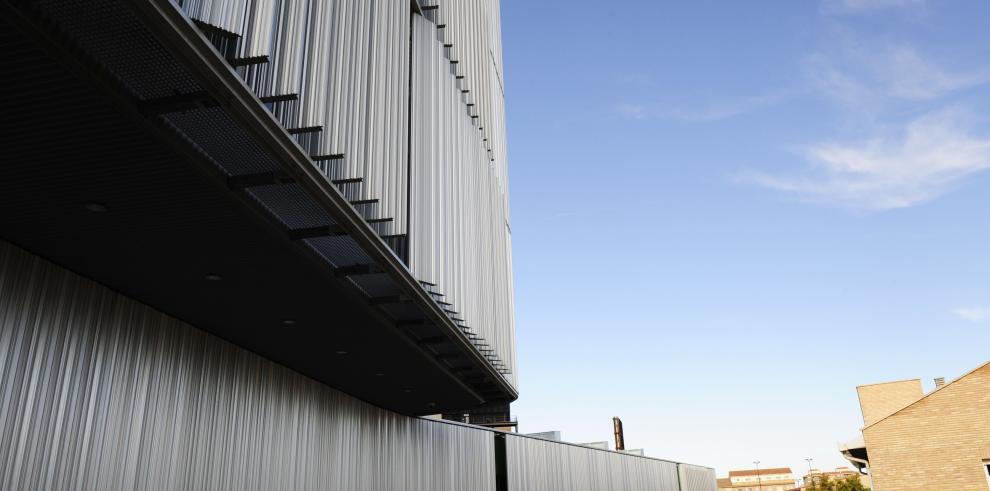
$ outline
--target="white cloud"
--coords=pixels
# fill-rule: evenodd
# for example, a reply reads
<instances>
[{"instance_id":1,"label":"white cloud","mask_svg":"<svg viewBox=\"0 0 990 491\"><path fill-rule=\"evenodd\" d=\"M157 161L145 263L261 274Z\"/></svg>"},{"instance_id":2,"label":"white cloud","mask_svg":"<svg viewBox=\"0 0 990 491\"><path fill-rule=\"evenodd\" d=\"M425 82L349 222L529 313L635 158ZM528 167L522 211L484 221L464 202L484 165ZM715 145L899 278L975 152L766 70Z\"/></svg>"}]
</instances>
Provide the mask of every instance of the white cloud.
<instances>
[{"instance_id":1,"label":"white cloud","mask_svg":"<svg viewBox=\"0 0 990 491\"><path fill-rule=\"evenodd\" d=\"M783 91L777 91L733 100L711 101L700 102L689 107L672 107L674 104L666 104L661 108L640 104L617 104L614 109L622 116L633 119L659 118L673 120L685 123L698 123L724 120L783 102L792 96L793 92Z\"/></svg>"},{"instance_id":2,"label":"white cloud","mask_svg":"<svg viewBox=\"0 0 990 491\"><path fill-rule=\"evenodd\" d=\"M849 109L860 111L874 111L885 102L930 100L939 98L951 93L990 82L990 70L967 72L955 72L935 64L909 45L899 45L876 47L867 46L842 34L837 34L840 46L831 50L819 52L807 58L804 64L805 72L815 88L825 95Z\"/></svg>"},{"instance_id":3,"label":"white cloud","mask_svg":"<svg viewBox=\"0 0 990 491\"><path fill-rule=\"evenodd\" d=\"M856 209L882 210L907 207L931 200L946 192L967 176L990 168L990 138L973 136L969 128L967 115L959 110L950 109L927 114L908 123L904 128L892 135L880 135L866 140L824 143L807 148L806 157L810 167L803 175L795 177L755 174L747 176L750 180L762 186L787 193L803 200Z\"/></svg>"},{"instance_id":4,"label":"white cloud","mask_svg":"<svg viewBox=\"0 0 990 491\"><path fill-rule=\"evenodd\" d=\"M892 95L907 99L930 99L939 97L947 93L983 84L990 80L990 74L986 73L956 74L948 72L924 59L919 53L908 47L903 46L889 49L887 63L881 67L882 73L888 74L887 84Z\"/></svg>"},{"instance_id":5,"label":"white cloud","mask_svg":"<svg viewBox=\"0 0 990 491\"><path fill-rule=\"evenodd\" d=\"M863 106L876 100L874 94L875 90L865 81L853 75L851 69L841 66L836 62L836 58L845 58L818 53L805 60L805 72L815 89L829 98L846 107L858 110L862 110L867 106Z\"/></svg>"},{"instance_id":6,"label":"white cloud","mask_svg":"<svg viewBox=\"0 0 990 491\"><path fill-rule=\"evenodd\" d=\"M826 0L823 4L826 11L831 13L854 14L871 12L888 9L911 8L922 8L926 6L926 0Z\"/></svg>"},{"instance_id":7,"label":"white cloud","mask_svg":"<svg viewBox=\"0 0 990 491\"><path fill-rule=\"evenodd\" d=\"M961 307L950 310L952 314L964 320L972 322L984 322L990 320L990 310L983 307Z\"/></svg>"},{"instance_id":8,"label":"white cloud","mask_svg":"<svg viewBox=\"0 0 990 491\"><path fill-rule=\"evenodd\" d=\"M835 45L806 58L804 68L813 88L836 105L843 134L857 134L856 138L827 140L804 148L801 152L808 166L796 175L758 173L745 176L750 182L791 195L799 200L861 210L881 210L908 207L932 200L952 189L970 175L990 168L990 135L975 132L968 113L958 109L932 110L920 117L904 121L902 114L914 112L960 90L990 82L990 72L957 73L939 66L908 45L887 45L875 48L840 29L832 39Z\"/></svg>"},{"instance_id":9,"label":"white cloud","mask_svg":"<svg viewBox=\"0 0 990 491\"><path fill-rule=\"evenodd\" d=\"M656 85L655 79L651 74L644 72L628 71L616 75L615 80L619 85L637 87L652 87Z\"/></svg>"},{"instance_id":10,"label":"white cloud","mask_svg":"<svg viewBox=\"0 0 990 491\"><path fill-rule=\"evenodd\" d=\"M645 119L648 115L648 109L645 105L639 104L622 103L616 105L615 108L616 112L622 116L632 119Z\"/></svg>"},{"instance_id":11,"label":"white cloud","mask_svg":"<svg viewBox=\"0 0 990 491\"><path fill-rule=\"evenodd\" d=\"M761 108L778 104L791 97L791 93L784 91L777 91L734 100L714 102L710 102L691 109L669 109L661 112L659 116L685 122L705 122L723 120L744 114Z\"/></svg>"}]
</instances>

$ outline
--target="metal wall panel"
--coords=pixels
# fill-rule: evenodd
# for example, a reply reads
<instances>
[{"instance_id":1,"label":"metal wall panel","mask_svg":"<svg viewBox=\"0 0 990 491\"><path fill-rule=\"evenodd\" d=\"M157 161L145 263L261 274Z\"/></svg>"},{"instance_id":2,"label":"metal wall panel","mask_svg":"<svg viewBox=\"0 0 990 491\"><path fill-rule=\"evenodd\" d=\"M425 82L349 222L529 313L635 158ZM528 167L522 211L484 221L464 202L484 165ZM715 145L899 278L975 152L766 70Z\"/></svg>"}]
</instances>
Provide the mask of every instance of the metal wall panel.
<instances>
[{"instance_id":1,"label":"metal wall panel","mask_svg":"<svg viewBox=\"0 0 990 491\"><path fill-rule=\"evenodd\" d=\"M717 491L717 483L715 470L711 468L687 464L678 464L681 486L681 491Z\"/></svg>"},{"instance_id":2,"label":"metal wall panel","mask_svg":"<svg viewBox=\"0 0 990 491\"><path fill-rule=\"evenodd\" d=\"M515 350L511 260L511 234L508 221L507 191L500 180L499 171L488 156L476 118L472 116L453 64L446 54L438 26L423 16L413 16L412 121L411 125L410 270L416 278L428 285L437 298L446 303L453 318L467 331L477 338L477 345L490 350L493 362L515 386Z\"/></svg>"},{"instance_id":3,"label":"metal wall panel","mask_svg":"<svg viewBox=\"0 0 990 491\"><path fill-rule=\"evenodd\" d=\"M368 405L167 316L6 243L0 242L0 442L0 489L216 489L479 490L494 489L494 444L490 432L402 416Z\"/></svg>"},{"instance_id":4,"label":"metal wall panel","mask_svg":"<svg viewBox=\"0 0 990 491\"><path fill-rule=\"evenodd\" d=\"M0 442L0 489L209 489L494 490L495 480L494 431L398 415L362 402L183 323L0 240ZM679 490L702 491L715 490L715 474L711 469L505 433L509 489L538 491L605 490Z\"/></svg>"},{"instance_id":5,"label":"metal wall panel","mask_svg":"<svg viewBox=\"0 0 990 491\"><path fill-rule=\"evenodd\" d=\"M507 172L503 68L499 0L421 0L423 4L437 7L432 16L438 26L442 26L441 39L447 49L447 56L456 63L455 70L461 81L461 85L468 103L472 104L472 114L478 115L479 127L488 154L502 183L508 183Z\"/></svg>"},{"instance_id":6,"label":"metal wall panel","mask_svg":"<svg viewBox=\"0 0 990 491\"><path fill-rule=\"evenodd\" d=\"M406 234L409 42L410 4L399 0L174 0L190 18L238 36L235 50L239 59L268 57L238 66L237 71L259 97L295 97L290 100L270 103L271 110L286 128L319 128L297 136L300 144L314 156L341 155L345 158L319 162L321 169L332 179L364 178L362 185L347 189L353 200L379 200L373 218L392 218L380 227L383 235Z\"/></svg>"},{"instance_id":7,"label":"metal wall panel","mask_svg":"<svg viewBox=\"0 0 990 491\"><path fill-rule=\"evenodd\" d=\"M510 384L516 385L510 225L505 139L499 3L494 0L469 0L434 4L421 15L412 13L408 2L393 0L301 0L292 2L273 0L173 0L190 18L238 36L234 50L239 58L268 57L238 66L237 71L260 98L297 97L268 103L273 115L287 128L320 128L297 136L298 142L314 156L344 155L340 158L315 162L332 180L364 179L359 185L345 187L348 198L355 202L378 201L361 209L371 218L392 219L375 228L382 235L405 235L409 252L407 266Z\"/></svg>"},{"instance_id":8,"label":"metal wall panel","mask_svg":"<svg viewBox=\"0 0 990 491\"><path fill-rule=\"evenodd\" d=\"M509 434L506 443L508 490L513 491L635 491L645 490L679 491L678 468L676 463L586 447Z\"/></svg>"}]
</instances>

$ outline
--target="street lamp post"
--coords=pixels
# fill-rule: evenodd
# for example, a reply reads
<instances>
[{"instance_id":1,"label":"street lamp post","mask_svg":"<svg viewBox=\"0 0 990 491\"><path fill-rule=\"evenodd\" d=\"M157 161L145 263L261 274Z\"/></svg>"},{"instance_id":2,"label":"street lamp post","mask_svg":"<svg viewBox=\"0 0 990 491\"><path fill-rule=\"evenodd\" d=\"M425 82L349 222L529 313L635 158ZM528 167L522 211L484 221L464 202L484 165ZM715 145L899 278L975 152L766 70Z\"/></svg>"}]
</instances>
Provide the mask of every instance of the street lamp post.
<instances>
[{"instance_id":1,"label":"street lamp post","mask_svg":"<svg viewBox=\"0 0 990 491\"><path fill-rule=\"evenodd\" d=\"M805 459L808 464L808 470L809 468L808 474L805 480L806 481L811 480L812 466L812 464L813 458L805 458ZM805 482L805 488L809 487L808 486L808 482Z\"/></svg>"},{"instance_id":2,"label":"street lamp post","mask_svg":"<svg viewBox=\"0 0 990 491\"><path fill-rule=\"evenodd\" d=\"M760 462L759 460L752 462L755 464L757 473L758 481L759 491L762 491L762 478L761 478L759 466Z\"/></svg>"}]
</instances>

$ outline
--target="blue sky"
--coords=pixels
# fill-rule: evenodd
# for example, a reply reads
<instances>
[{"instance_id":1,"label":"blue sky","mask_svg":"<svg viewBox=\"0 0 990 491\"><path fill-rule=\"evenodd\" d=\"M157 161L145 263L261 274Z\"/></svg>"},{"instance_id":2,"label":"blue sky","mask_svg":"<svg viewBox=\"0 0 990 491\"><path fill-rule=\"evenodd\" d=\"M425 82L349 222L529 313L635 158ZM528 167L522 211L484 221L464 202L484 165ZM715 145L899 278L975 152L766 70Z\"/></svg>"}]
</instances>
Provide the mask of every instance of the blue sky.
<instances>
[{"instance_id":1,"label":"blue sky","mask_svg":"<svg viewBox=\"0 0 990 491\"><path fill-rule=\"evenodd\" d=\"M648 455L716 466L720 475L752 464L806 469L805 457L814 457L816 468L844 465L835 445L856 435L861 425L855 385L907 378L955 377L990 359L990 139L990 1L893 0L660 2L646 1L502 0L521 397L513 408L523 432L559 429L570 442L609 440L612 415L623 417L629 447L644 447Z\"/></svg>"}]
</instances>

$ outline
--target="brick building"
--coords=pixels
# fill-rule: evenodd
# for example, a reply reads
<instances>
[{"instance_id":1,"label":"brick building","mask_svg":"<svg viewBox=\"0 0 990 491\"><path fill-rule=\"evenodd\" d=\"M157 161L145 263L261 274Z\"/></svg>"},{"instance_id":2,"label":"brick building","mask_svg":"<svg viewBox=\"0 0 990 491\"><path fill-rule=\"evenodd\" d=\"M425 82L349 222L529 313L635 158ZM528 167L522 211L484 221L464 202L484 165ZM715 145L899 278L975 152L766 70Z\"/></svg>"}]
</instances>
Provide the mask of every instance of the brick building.
<instances>
[{"instance_id":1,"label":"brick building","mask_svg":"<svg viewBox=\"0 0 990 491\"><path fill-rule=\"evenodd\" d=\"M868 467L872 478L873 489L881 491L941 490L966 491L987 491L990 487L990 361L948 384L938 380L932 393L924 394L919 379L861 386L857 388L864 421L861 444L846 444L841 451L855 465Z\"/></svg>"},{"instance_id":2,"label":"brick building","mask_svg":"<svg viewBox=\"0 0 990 491\"><path fill-rule=\"evenodd\" d=\"M727 490L732 491L783 491L793 488L795 481L791 468L750 469L730 471L727 478L722 478L717 481L719 491Z\"/></svg>"}]
</instances>

